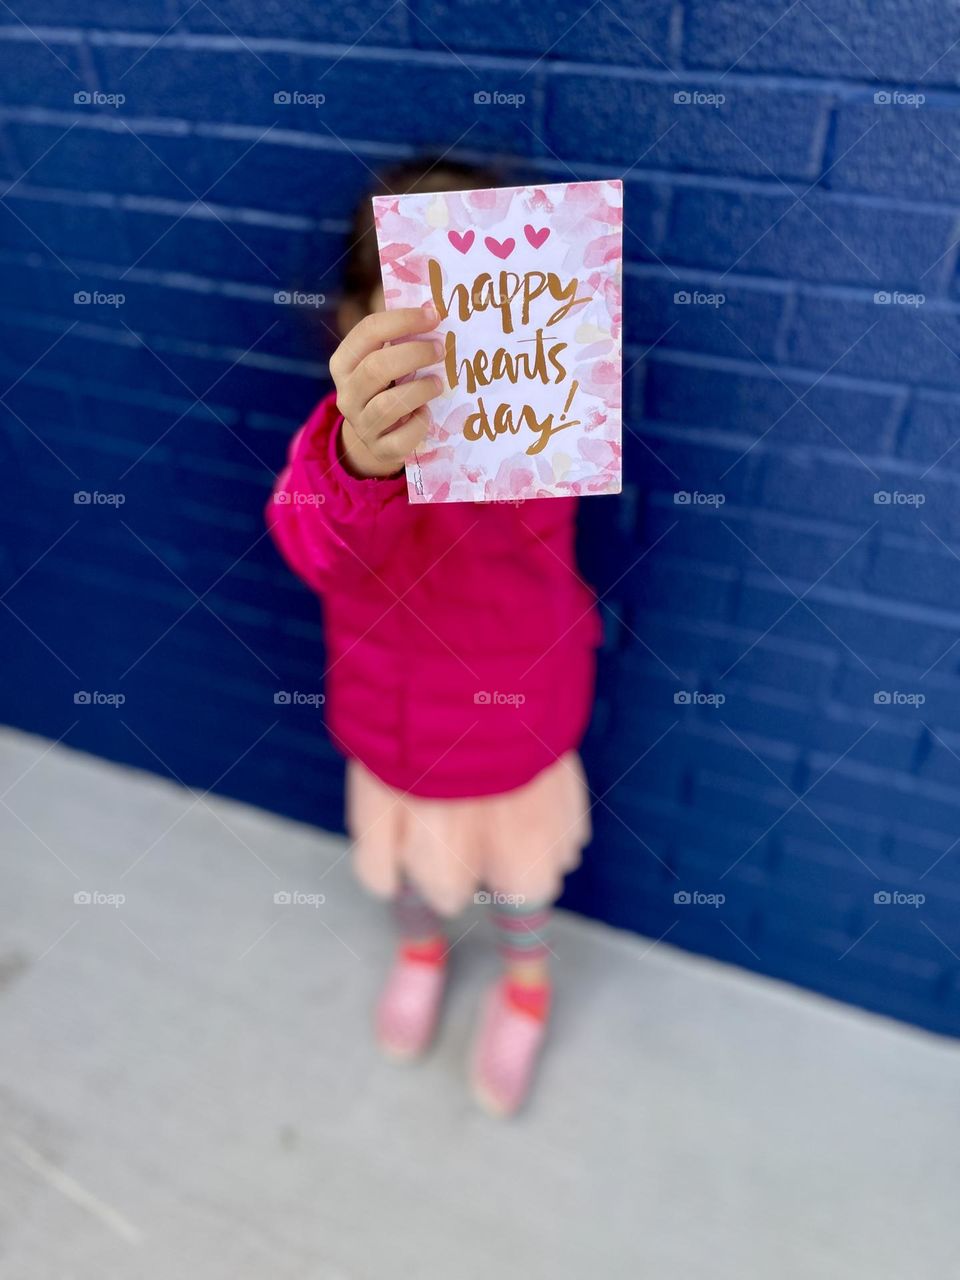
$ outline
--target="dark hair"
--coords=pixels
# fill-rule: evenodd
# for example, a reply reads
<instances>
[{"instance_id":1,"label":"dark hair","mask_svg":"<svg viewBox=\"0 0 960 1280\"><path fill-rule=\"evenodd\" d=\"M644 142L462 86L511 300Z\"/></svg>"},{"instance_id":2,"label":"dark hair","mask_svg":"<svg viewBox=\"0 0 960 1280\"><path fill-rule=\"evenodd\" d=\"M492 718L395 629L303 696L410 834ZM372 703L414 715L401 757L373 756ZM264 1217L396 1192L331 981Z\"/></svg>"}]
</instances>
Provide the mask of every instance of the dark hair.
<instances>
[{"instance_id":1,"label":"dark hair","mask_svg":"<svg viewBox=\"0 0 960 1280\"><path fill-rule=\"evenodd\" d=\"M441 156L431 162L429 158L397 164L381 172L376 185L359 204L354 213L350 231L343 278L343 296L365 304L381 281L380 263L375 233L371 199L374 195L429 193L502 186L502 176L491 168L447 159Z\"/></svg>"}]
</instances>

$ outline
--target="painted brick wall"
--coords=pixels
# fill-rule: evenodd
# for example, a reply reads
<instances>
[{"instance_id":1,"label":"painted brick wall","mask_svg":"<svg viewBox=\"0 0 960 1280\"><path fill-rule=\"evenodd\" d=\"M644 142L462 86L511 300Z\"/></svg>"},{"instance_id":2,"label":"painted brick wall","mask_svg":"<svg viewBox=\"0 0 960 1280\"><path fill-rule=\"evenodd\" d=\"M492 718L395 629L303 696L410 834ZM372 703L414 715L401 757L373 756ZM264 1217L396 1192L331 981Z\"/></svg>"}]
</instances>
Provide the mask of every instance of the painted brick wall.
<instances>
[{"instance_id":1,"label":"painted brick wall","mask_svg":"<svg viewBox=\"0 0 960 1280\"><path fill-rule=\"evenodd\" d=\"M602 593L607 632L596 715L585 753L597 799L595 844L566 901L587 913L952 1034L960 1034L960 313L955 275L960 218L960 53L948 5L906 0L687 0L576 7L459 2L308 4L302 1L32 0L28 12L0 14L0 327L3 611L2 719L74 745L337 828L342 770L310 705L275 705L277 690L317 691L322 642L314 603L285 570L262 533L261 507L290 433L324 387L324 345L275 294L296 282L333 302L346 219L377 165L430 148L477 160L494 154L545 180L623 175L627 210L627 447L624 497L584 503L582 563ZM524 95L521 106L474 102L479 92ZM73 700L78 692L125 696L123 707ZM319 107L274 97L323 94ZM76 492L124 497L77 504Z\"/></svg>"}]
</instances>

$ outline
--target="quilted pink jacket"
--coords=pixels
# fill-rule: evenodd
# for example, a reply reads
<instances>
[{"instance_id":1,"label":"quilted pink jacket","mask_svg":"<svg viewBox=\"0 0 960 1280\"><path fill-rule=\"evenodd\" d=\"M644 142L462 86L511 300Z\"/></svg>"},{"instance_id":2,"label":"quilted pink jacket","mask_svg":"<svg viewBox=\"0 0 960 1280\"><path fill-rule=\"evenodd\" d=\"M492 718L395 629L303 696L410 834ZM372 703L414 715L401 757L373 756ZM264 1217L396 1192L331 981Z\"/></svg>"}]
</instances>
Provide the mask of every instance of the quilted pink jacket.
<instances>
[{"instance_id":1,"label":"quilted pink jacket","mask_svg":"<svg viewBox=\"0 0 960 1280\"><path fill-rule=\"evenodd\" d=\"M337 453L341 419L333 394L322 400L293 441L266 513L275 542L291 568L323 598L327 644L327 725L339 748L393 787L419 796L452 798L501 793L522 785L580 742L591 712L596 648L602 635L595 597L576 572L574 550L575 498L533 500L522 503L410 505L404 478L358 479L345 472Z\"/></svg>"}]
</instances>

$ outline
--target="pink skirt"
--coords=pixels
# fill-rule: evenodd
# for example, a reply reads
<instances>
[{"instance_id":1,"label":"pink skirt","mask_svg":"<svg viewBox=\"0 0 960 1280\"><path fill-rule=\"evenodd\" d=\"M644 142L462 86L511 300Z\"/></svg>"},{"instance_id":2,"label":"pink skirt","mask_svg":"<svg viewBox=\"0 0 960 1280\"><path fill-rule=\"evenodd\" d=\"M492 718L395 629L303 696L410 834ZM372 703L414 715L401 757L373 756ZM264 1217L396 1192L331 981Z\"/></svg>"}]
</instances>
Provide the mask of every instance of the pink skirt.
<instances>
[{"instance_id":1,"label":"pink skirt","mask_svg":"<svg viewBox=\"0 0 960 1280\"><path fill-rule=\"evenodd\" d=\"M516 895L528 903L551 902L559 895L564 875L579 866L581 850L590 840L589 793L579 755L571 751L521 787L502 794L457 800L418 797L390 788L354 759L348 763L346 789L346 822L353 844L354 867L363 885L379 897L394 897L403 878L408 879L440 914L457 915L480 889L504 895Z\"/></svg>"}]
</instances>

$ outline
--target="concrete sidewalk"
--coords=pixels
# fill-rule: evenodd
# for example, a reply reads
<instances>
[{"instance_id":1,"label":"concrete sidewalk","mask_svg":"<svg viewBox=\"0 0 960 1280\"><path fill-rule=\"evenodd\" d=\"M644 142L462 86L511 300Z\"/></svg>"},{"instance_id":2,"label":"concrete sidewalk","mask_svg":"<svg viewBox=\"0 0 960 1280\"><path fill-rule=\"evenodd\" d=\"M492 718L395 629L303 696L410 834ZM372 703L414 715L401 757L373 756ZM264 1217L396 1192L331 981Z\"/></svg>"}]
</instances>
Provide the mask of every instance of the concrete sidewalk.
<instances>
[{"instance_id":1,"label":"concrete sidewalk","mask_svg":"<svg viewBox=\"0 0 960 1280\"><path fill-rule=\"evenodd\" d=\"M15 733L0 735L0 850L0 1277L4 1280L523 1280L554 1278L729 1280L937 1280L956 1271L958 1250L960 1046L567 915L553 942L561 991L553 1040L533 1106L520 1120L502 1125L476 1112L465 1094L463 1069L475 1007L494 964L483 919L465 918L444 1032L428 1062L406 1070L380 1062L369 1039L368 1012L391 947L380 909L353 886L342 841L238 804L211 798ZM274 902L283 893L325 896L322 905Z\"/></svg>"}]
</instances>

